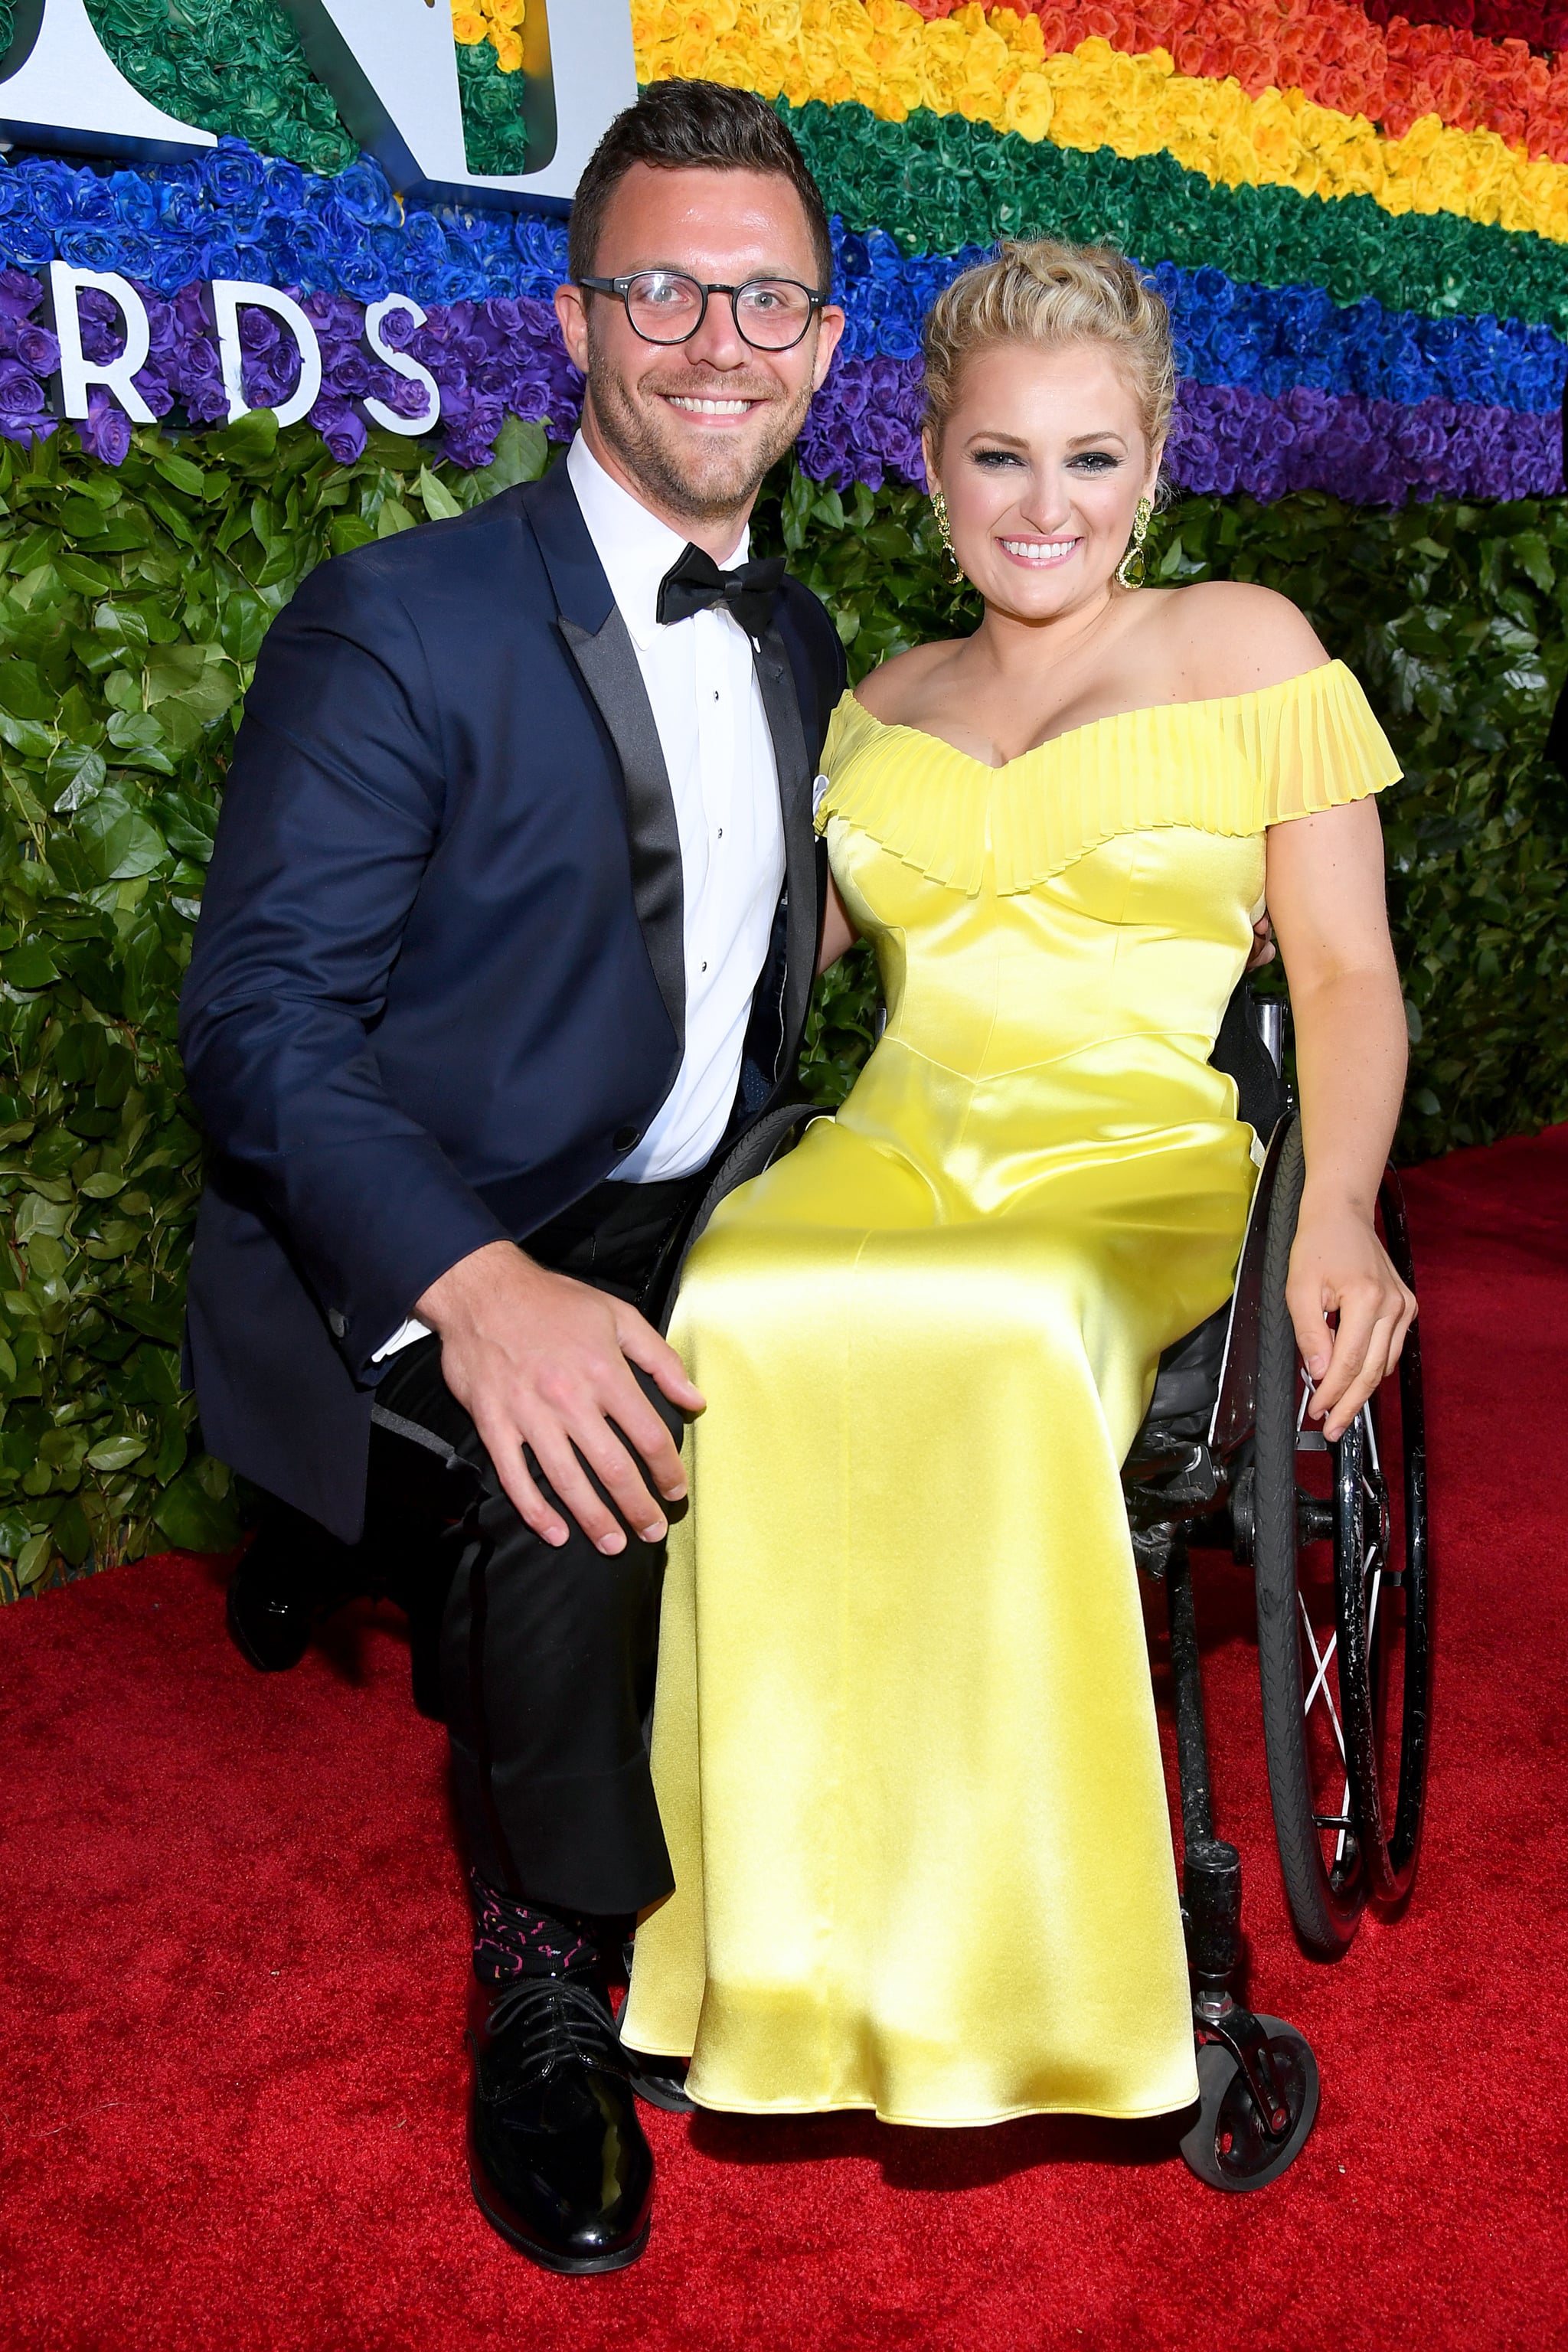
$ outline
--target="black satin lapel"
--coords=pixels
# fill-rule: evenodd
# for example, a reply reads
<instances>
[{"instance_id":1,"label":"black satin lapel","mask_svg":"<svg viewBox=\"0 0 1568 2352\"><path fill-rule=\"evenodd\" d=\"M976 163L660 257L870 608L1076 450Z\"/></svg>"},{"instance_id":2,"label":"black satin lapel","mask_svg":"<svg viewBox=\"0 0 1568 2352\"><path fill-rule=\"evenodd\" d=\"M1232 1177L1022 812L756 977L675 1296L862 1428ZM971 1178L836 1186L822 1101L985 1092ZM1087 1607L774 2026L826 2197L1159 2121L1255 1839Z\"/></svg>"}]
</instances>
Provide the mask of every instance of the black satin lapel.
<instances>
[{"instance_id":1,"label":"black satin lapel","mask_svg":"<svg viewBox=\"0 0 1568 2352\"><path fill-rule=\"evenodd\" d=\"M807 754L794 672L778 628L771 627L754 649L755 668L774 754L784 838L787 905L784 1029L786 1038L798 1035L804 1025L815 973L820 916L812 803L813 772Z\"/></svg>"},{"instance_id":2,"label":"black satin lapel","mask_svg":"<svg viewBox=\"0 0 1568 2352\"><path fill-rule=\"evenodd\" d=\"M673 798L655 719L630 635L617 608L613 608L596 633L563 615L559 627L614 742L624 777L635 907L660 992L682 1052L685 1045L685 982L682 860Z\"/></svg>"}]
</instances>

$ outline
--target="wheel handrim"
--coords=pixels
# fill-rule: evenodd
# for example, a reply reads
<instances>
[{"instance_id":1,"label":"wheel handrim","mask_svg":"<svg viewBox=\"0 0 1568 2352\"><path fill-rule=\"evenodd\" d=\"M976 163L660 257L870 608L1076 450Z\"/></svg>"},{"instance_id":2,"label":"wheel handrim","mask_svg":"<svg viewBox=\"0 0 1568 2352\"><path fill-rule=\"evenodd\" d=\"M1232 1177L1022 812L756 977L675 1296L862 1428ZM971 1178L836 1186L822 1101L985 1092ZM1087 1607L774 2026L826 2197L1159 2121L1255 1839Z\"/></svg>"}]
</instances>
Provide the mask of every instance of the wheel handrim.
<instances>
[{"instance_id":1,"label":"wheel handrim","mask_svg":"<svg viewBox=\"0 0 1568 2352\"><path fill-rule=\"evenodd\" d=\"M1390 1465L1379 1426L1385 1420L1384 1392L1368 1402L1338 1446L1335 1480L1337 1631L1345 1727L1348 1809L1374 1892L1382 1902L1398 1902L1407 1894L1415 1875L1424 1807L1429 1672L1429 1569L1419 1342L1412 1328L1397 1377L1399 1465ZM1395 1181L1388 1178L1381 1203L1389 1253L1404 1279L1411 1279L1408 1239ZM1403 1508L1396 1527L1391 1502L1391 1476ZM1396 1733L1397 1759L1388 1759L1391 1725Z\"/></svg>"},{"instance_id":2,"label":"wheel handrim","mask_svg":"<svg viewBox=\"0 0 1568 2352\"><path fill-rule=\"evenodd\" d=\"M1347 1922L1358 1916L1367 1895L1361 1836L1354 1810L1342 1683L1343 1668L1332 1543L1331 1496L1311 1491L1315 1469L1329 1470L1334 1454L1305 1421L1311 1386L1302 1371L1297 1413L1298 1518L1297 1603L1301 1654L1303 1735L1322 1873L1329 1899Z\"/></svg>"}]
</instances>

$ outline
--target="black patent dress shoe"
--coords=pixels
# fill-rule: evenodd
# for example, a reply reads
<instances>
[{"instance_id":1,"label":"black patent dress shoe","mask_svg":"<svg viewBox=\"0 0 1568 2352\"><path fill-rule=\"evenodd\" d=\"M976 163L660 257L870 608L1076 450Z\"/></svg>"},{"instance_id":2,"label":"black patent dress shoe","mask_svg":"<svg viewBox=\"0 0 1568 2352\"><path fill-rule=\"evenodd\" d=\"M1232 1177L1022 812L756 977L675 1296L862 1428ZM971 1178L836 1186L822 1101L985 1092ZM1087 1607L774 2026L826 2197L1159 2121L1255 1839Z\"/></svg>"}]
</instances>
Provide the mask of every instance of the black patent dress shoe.
<instances>
[{"instance_id":1,"label":"black patent dress shoe","mask_svg":"<svg viewBox=\"0 0 1568 2352\"><path fill-rule=\"evenodd\" d=\"M653 2191L654 2160L638 2120L628 2068L596 1970L574 1970L559 1977L522 1977L498 1990L471 1981L468 2039L476 2067L468 2128L470 2179L477 2203L489 2222L510 2244L549 2271L578 2275L613 2271L635 2262L647 2242Z\"/></svg>"},{"instance_id":2,"label":"black patent dress shoe","mask_svg":"<svg viewBox=\"0 0 1568 2352\"><path fill-rule=\"evenodd\" d=\"M261 1672L282 1672L299 1664L308 1646L317 1612L316 1597L299 1578L282 1570L269 1548L254 1544L235 1568L227 1588L226 1620L231 1639L250 1665Z\"/></svg>"},{"instance_id":3,"label":"black patent dress shoe","mask_svg":"<svg viewBox=\"0 0 1568 2352\"><path fill-rule=\"evenodd\" d=\"M233 1571L227 1591L226 1613L230 1636L248 1663L259 1672L282 1672L300 1664L317 1622L356 1593L371 1590L364 1575L364 1548L346 1545L301 1512L272 1496L264 1496L257 1535Z\"/></svg>"},{"instance_id":4,"label":"black patent dress shoe","mask_svg":"<svg viewBox=\"0 0 1568 2352\"><path fill-rule=\"evenodd\" d=\"M634 2092L645 2102L671 2114L689 2115L696 2112L696 2105L685 2087L689 2063L689 2059L668 2054L642 2053L623 2042L622 2046Z\"/></svg>"}]
</instances>

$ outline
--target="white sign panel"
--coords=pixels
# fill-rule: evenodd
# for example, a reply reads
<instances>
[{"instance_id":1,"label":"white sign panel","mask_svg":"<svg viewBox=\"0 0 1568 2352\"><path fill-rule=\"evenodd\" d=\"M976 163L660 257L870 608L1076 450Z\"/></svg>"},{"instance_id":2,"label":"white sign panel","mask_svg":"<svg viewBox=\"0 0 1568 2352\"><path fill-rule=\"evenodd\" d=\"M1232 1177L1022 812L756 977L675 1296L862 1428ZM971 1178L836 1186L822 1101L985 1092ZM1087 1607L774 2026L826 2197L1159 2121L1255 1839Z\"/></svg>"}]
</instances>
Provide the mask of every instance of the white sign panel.
<instances>
[{"instance_id":1,"label":"white sign panel","mask_svg":"<svg viewBox=\"0 0 1568 2352\"><path fill-rule=\"evenodd\" d=\"M587 158L613 116L637 99L629 0L529 0L519 81L531 168L515 176L475 175L467 167L456 57L447 0L282 0L299 29L311 69L331 91L352 136L380 161L396 191L412 200L482 203L558 212L567 210ZM214 134L180 121L148 102L116 68L99 41L82 0L16 0L16 31L0 79L0 135L26 146L159 160L215 146Z\"/></svg>"}]
</instances>

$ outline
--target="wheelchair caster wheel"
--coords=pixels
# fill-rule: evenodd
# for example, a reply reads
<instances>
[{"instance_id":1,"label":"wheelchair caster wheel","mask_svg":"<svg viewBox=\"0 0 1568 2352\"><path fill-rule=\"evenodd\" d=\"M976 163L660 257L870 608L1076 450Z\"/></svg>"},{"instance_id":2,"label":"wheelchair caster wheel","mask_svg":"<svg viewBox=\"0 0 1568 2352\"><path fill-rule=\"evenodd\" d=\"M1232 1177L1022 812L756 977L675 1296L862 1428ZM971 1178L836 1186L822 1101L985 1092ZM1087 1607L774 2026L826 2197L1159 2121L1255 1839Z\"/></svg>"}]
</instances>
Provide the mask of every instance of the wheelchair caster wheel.
<instances>
[{"instance_id":1,"label":"wheelchair caster wheel","mask_svg":"<svg viewBox=\"0 0 1568 2352\"><path fill-rule=\"evenodd\" d=\"M1311 2131L1318 2111L1320 2085L1316 2059L1303 2036L1283 2020L1258 2014L1284 2092L1290 2126L1281 2139L1271 2139L1264 2129L1234 2054L1219 2042L1205 2042L1198 2050L1199 2107L1197 2118L1181 2140L1179 2151L1191 2170L1210 2186L1234 2193L1261 2189L1281 2175L1299 2155Z\"/></svg>"}]
</instances>

